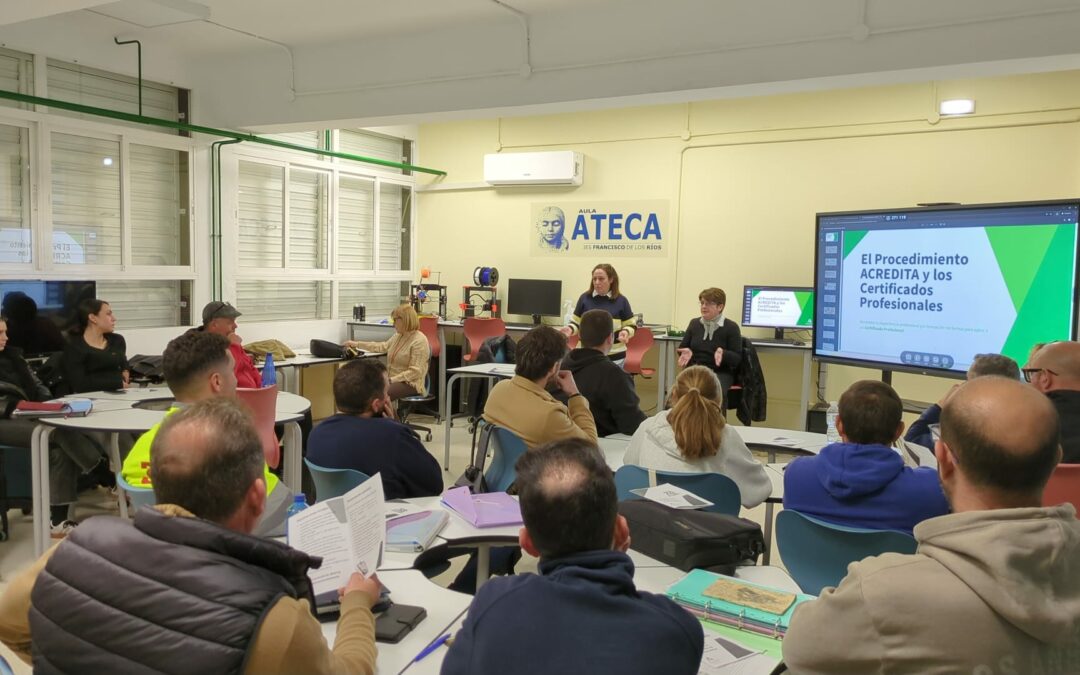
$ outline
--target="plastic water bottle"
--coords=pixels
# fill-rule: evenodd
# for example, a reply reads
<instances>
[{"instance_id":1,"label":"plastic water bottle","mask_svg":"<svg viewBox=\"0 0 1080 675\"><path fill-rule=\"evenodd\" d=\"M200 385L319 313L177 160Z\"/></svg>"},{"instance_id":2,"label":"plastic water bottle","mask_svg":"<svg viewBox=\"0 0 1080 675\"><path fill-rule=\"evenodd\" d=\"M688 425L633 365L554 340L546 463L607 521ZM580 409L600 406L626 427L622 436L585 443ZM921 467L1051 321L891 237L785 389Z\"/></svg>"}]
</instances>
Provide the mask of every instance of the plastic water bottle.
<instances>
[{"instance_id":1,"label":"plastic water bottle","mask_svg":"<svg viewBox=\"0 0 1080 675\"><path fill-rule=\"evenodd\" d=\"M274 361L273 354L269 352L266 355L264 366L262 373L262 385L265 386L275 385L277 382L277 378L276 369L274 365Z\"/></svg>"},{"instance_id":2,"label":"plastic water bottle","mask_svg":"<svg viewBox=\"0 0 1080 675\"><path fill-rule=\"evenodd\" d=\"M289 520L296 514L309 507L308 506L305 495L301 493L294 496L294 501L287 509L286 532L286 540L289 541L289 535L288 531L289 525Z\"/></svg>"},{"instance_id":3,"label":"plastic water bottle","mask_svg":"<svg viewBox=\"0 0 1080 675\"><path fill-rule=\"evenodd\" d=\"M840 442L841 438L836 425L839 410L837 401L831 401L826 412L827 436L828 443Z\"/></svg>"}]
</instances>

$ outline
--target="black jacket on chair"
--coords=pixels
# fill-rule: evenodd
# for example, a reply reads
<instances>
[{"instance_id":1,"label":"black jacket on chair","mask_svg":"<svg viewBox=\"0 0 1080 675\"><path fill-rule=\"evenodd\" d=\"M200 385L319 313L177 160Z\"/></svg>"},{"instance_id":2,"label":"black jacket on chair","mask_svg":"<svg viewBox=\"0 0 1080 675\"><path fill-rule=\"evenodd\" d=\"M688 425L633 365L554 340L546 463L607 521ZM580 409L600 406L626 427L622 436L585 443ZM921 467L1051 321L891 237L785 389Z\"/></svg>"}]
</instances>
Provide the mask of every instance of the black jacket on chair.
<instances>
[{"instance_id":1,"label":"black jacket on chair","mask_svg":"<svg viewBox=\"0 0 1080 675\"><path fill-rule=\"evenodd\" d=\"M736 416L745 425L750 426L753 421L764 421L766 417L767 395L765 380L756 349L750 340L744 337L742 341L743 353L736 372L735 384L741 386L741 395L737 405Z\"/></svg>"}]
</instances>

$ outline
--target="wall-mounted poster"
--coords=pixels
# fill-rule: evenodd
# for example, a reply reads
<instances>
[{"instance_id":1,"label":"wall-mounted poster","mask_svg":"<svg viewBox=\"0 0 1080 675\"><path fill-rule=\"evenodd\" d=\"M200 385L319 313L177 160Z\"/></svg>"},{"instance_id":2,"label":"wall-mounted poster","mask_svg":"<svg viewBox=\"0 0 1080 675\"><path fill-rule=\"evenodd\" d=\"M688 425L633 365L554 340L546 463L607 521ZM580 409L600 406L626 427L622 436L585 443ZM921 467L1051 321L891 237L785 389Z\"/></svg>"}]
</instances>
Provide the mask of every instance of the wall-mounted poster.
<instances>
[{"instance_id":1,"label":"wall-mounted poster","mask_svg":"<svg viewBox=\"0 0 1080 675\"><path fill-rule=\"evenodd\" d=\"M601 255L615 257L662 257L667 255L668 236L670 231L669 214L669 200L641 200L636 201L559 202L551 201L533 203L529 227L530 249L531 255L590 257Z\"/></svg>"}]
</instances>

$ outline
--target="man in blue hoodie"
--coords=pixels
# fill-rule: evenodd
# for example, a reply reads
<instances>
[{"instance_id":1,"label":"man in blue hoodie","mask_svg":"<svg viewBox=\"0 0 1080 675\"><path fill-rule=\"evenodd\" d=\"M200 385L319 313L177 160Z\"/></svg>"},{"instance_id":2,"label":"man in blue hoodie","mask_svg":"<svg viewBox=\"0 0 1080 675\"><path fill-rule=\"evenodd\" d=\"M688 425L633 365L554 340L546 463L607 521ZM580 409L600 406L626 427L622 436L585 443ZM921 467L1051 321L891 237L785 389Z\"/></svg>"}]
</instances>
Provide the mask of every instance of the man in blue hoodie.
<instances>
[{"instance_id":1,"label":"man in blue hoodie","mask_svg":"<svg viewBox=\"0 0 1080 675\"><path fill-rule=\"evenodd\" d=\"M581 673L623 675L696 675L703 651L703 630L697 619L666 597L636 590L633 580L634 565L626 554L630 533L625 519L617 513L617 498L612 474L596 447L585 440L569 439L543 446L522 456L515 465L524 526L520 533L521 548L540 558L539 573L494 579L479 590L445 659L441 675Z\"/></svg>"},{"instance_id":2,"label":"man in blue hoodie","mask_svg":"<svg viewBox=\"0 0 1080 675\"><path fill-rule=\"evenodd\" d=\"M902 401L891 386L879 381L864 380L854 383L840 398L837 425L842 441L825 446L817 456L797 459L784 471L784 508L842 525L867 528L897 530L911 534L915 525L924 520L949 513L949 507L934 468L905 468L902 458L891 446L903 432Z\"/></svg>"}]
</instances>

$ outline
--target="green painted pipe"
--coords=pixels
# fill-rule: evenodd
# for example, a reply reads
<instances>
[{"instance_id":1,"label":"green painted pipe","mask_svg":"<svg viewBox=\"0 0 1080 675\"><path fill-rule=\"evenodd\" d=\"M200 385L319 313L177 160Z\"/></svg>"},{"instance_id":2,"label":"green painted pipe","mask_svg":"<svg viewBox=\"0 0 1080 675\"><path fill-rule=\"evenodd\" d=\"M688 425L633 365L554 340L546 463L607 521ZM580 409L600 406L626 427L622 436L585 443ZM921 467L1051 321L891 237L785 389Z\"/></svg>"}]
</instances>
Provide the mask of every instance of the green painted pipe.
<instances>
[{"instance_id":1,"label":"green painted pipe","mask_svg":"<svg viewBox=\"0 0 1080 675\"><path fill-rule=\"evenodd\" d=\"M36 105L46 106L75 112L140 124L234 139L241 142L252 142L307 153L390 167L441 176L447 175L445 171L381 159L306 147L263 137L248 133L232 131L168 120L154 118L41 97L4 90L0 90L0 98Z\"/></svg>"},{"instance_id":2,"label":"green painted pipe","mask_svg":"<svg viewBox=\"0 0 1080 675\"><path fill-rule=\"evenodd\" d=\"M141 117L143 113L143 88L142 65L142 48L140 40L133 40L121 41L114 36L114 42L118 45L137 44L137 50L138 85L138 113Z\"/></svg>"},{"instance_id":3,"label":"green painted pipe","mask_svg":"<svg viewBox=\"0 0 1080 675\"><path fill-rule=\"evenodd\" d=\"M221 205L221 146L241 142L236 139L228 139L215 142L211 144L212 214L211 230L212 280L212 300L223 300L222 255L222 243L223 235Z\"/></svg>"}]
</instances>

